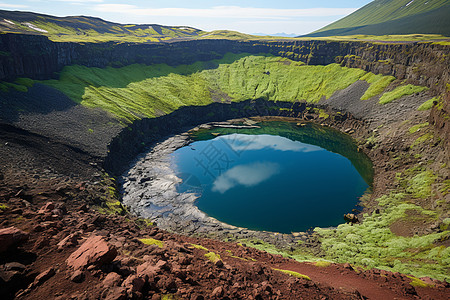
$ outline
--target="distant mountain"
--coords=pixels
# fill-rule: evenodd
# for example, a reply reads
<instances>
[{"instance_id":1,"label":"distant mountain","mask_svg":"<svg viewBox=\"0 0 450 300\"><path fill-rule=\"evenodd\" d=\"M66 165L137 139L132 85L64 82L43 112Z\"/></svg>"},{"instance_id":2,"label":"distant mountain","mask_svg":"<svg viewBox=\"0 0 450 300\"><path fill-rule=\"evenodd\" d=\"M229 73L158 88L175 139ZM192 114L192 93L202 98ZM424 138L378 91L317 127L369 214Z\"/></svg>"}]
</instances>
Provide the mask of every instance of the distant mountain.
<instances>
[{"instance_id":1,"label":"distant mountain","mask_svg":"<svg viewBox=\"0 0 450 300\"><path fill-rule=\"evenodd\" d=\"M258 36L269 36L286 37L294 37L298 36L298 34L292 33L286 33L282 32L282 33L269 34L265 33L254 33L251 35Z\"/></svg>"},{"instance_id":2,"label":"distant mountain","mask_svg":"<svg viewBox=\"0 0 450 300\"><path fill-rule=\"evenodd\" d=\"M369 35L415 34L438 34L450 36L450 0L375 0L362 8L347 16L306 36L313 37L353 35L358 35L362 34Z\"/></svg>"},{"instance_id":3,"label":"distant mountain","mask_svg":"<svg viewBox=\"0 0 450 300\"><path fill-rule=\"evenodd\" d=\"M154 24L137 25L135 24L122 24L106 21L99 18L83 16L57 17L53 16L28 12L0 10L0 32L24 33L29 34L46 35L51 39L57 41L68 41L91 42L109 41L144 42L157 42L174 39L179 39L195 37L207 33L191 27L183 26L165 26Z\"/></svg>"}]
</instances>

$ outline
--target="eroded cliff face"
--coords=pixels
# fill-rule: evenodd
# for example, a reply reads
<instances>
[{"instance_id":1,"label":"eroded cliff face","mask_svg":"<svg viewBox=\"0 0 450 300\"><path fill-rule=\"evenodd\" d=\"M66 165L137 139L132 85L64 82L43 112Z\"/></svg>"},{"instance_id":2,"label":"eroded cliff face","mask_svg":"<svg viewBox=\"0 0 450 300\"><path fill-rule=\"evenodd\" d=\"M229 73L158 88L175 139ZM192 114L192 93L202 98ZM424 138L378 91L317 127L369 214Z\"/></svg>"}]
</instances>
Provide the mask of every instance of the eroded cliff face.
<instances>
[{"instance_id":1,"label":"eroded cliff face","mask_svg":"<svg viewBox=\"0 0 450 300\"><path fill-rule=\"evenodd\" d=\"M18 77L27 77L35 79L47 79L53 77L55 72L60 71L63 67L72 63L75 55L75 50L76 44L68 43L53 43L43 36L10 34L2 34L0 37L0 80L13 80Z\"/></svg>"},{"instance_id":2,"label":"eroded cliff face","mask_svg":"<svg viewBox=\"0 0 450 300\"><path fill-rule=\"evenodd\" d=\"M358 68L378 74L391 75L410 83L429 87L432 95L444 95L441 104L432 110L431 118L442 138L447 140L447 149L450 142L449 134L449 97L446 84L450 82L450 58L448 46L429 43L388 43L309 41L247 41L225 40L197 40L168 43L145 44L115 43L56 43L43 36L4 34L0 36L0 80L13 80L18 77L28 77L36 79L47 79L57 76L56 72L60 71L64 66L76 64L92 67L121 66L137 63L144 64L165 63L171 65L188 64L220 58L227 52L238 53L268 53L313 65L322 65L337 63L347 67Z\"/></svg>"},{"instance_id":3,"label":"eroded cliff face","mask_svg":"<svg viewBox=\"0 0 450 300\"><path fill-rule=\"evenodd\" d=\"M189 64L198 61L205 61L222 57L226 52L239 53L268 53L313 65L323 65L333 63L339 63L344 66L363 69L377 74L392 75L399 79L407 79L416 84L425 85L436 90L441 89L449 79L450 58L448 46L428 43L400 43L394 44L362 42L297 41L247 41L225 40L197 40L168 43L145 44L115 43L55 43L42 36L11 34L2 34L0 38L0 80L11 80L22 76L41 79L50 77L67 65L78 64L93 67L120 66L136 63L150 64L157 63L166 63L170 65Z\"/></svg>"}]
</instances>

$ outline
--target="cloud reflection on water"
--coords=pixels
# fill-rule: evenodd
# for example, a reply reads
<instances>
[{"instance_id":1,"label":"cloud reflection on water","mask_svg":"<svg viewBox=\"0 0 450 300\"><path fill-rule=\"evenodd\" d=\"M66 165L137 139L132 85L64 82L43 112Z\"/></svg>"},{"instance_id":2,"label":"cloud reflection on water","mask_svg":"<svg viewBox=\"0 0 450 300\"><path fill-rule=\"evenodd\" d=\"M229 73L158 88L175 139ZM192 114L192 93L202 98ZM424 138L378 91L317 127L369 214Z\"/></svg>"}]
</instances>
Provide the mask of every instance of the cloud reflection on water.
<instances>
[{"instance_id":1,"label":"cloud reflection on water","mask_svg":"<svg viewBox=\"0 0 450 300\"><path fill-rule=\"evenodd\" d=\"M217 177L213 184L212 191L219 192L223 194L230 189L238 185L242 185L248 187L255 186L261 183L276 174L280 172L280 165L276 163L270 162L256 162L251 164L241 165L236 166L228 170L224 173Z\"/></svg>"},{"instance_id":2,"label":"cloud reflection on water","mask_svg":"<svg viewBox=\"0 0 450 300\"><path fill-rule=\"evenodd\" d=\"M320 151L325 150L317 146L302 143L298 141L293 141L287 138L278 136L268 135L256 135L233 134L221 137L225 143L227 143L233 150L238 152L246 150L260 150L266 148L271 148L274 150L285 151L306 152Z\"/></svg>"}]
</instances>

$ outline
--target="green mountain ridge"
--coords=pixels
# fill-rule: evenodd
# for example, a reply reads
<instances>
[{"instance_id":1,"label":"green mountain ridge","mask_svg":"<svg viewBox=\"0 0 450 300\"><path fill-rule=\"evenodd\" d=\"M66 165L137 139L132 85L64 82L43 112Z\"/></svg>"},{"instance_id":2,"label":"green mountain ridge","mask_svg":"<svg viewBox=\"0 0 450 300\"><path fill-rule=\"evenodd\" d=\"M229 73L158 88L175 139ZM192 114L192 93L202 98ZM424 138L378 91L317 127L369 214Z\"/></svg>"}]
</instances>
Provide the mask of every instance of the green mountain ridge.
<instances>
[{"instance_id":1,"label":"green mountain ridge","mask_svg":"<svg viewBox=\"0 0 450 300\"><path fill-rule=\"evenodd\" d=\"M155 24L122 24L106 21L97 17L79 16L59 17L29 12L0 10L0 32L11 33L20 33L45 35L55 41L73 40L75 35L79 41L93 42L110 41L112 36L127 42L139 41L156 42L180 38L196 37L206 32L201 30L187 26L166 26Z\"/></svg>"},{"instance_id":2,"label":"green mountain ridge","mask_svg":"<svg viewBox=\"0 0 450 300\"><path fill-rule=\"evenodd\" d=\"M450 4L450 0L375 0L351 14L306 36L317 37L343 35L356 35L360 34L381 35L404 34L439 34L446 35L450 34Z\"/></svg>"}]
</instances>

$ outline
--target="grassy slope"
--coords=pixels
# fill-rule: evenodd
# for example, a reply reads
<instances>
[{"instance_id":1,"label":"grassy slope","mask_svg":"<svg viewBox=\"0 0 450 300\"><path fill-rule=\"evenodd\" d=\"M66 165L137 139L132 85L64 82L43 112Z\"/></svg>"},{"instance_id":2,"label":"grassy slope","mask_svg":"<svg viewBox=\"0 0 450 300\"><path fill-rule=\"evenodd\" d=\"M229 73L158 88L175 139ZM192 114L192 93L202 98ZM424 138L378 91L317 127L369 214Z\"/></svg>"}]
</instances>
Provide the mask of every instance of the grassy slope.
<instances>
[{"instance_id":1,"label":"grassy slope","mask_svg":"<svg viewBox=\"0 0 450 300\"><path fill-rule=\"evenodd\" d=\"M339 35L343 36L362 35L397 35L420 34L431 34L450 35L450 20L448 16L450 13L450 4L441 8L420 14L406 17L372 25L352 27L336 29L310 34L309 37L326 36L334 36Z\"/></svg>"},{"instance_id":2,"label":"grassy slope","mask_svg":"<svg viewBox=\"0 0 450 300\"><path fill-rule=\"evenodd\" d=\"M326 31L343 28L349 28L370 25L377 24L402 18L420 14L432 11L446 5L450 4L450 1L446 0L413 0L415 1L407 0L375 0L351 14L337 21L312 33L314 33Z\"/></svg>"},{"instance_id":3,"label":"grassy slope","mask_svg":"<svg viewBox=\"0 0 450 300\"><path fill-rule=\"evenodd\" d=\"M283 58L266 56L253 56L229 54L222 59L208 62L198 62L192 65L184 65L172 67L163 64L150 66L134 65L121 68L89 68L81 66L64 67L59 80L49 80L43 82L60 90L76 102L89 107L100 107L129 122L144 117L151 117L168 113L182 106L193 105L205 105L215 101L222 101L228 99L235 101L260 98L278 101L291 101L304 100L310 102L317 102L323 97L328 98L336 91L347 87L359 79L368 81L371 85L362 99L367 99L382 93L394 78L390 76L374 75L359 69L344 68L334 64L326 66L309 66ZM398 92L393 96L403 94ZM20 88L27 88L21 84ZM22 80L26 84L30 82Z\"/></svg>"}]
</instances>

